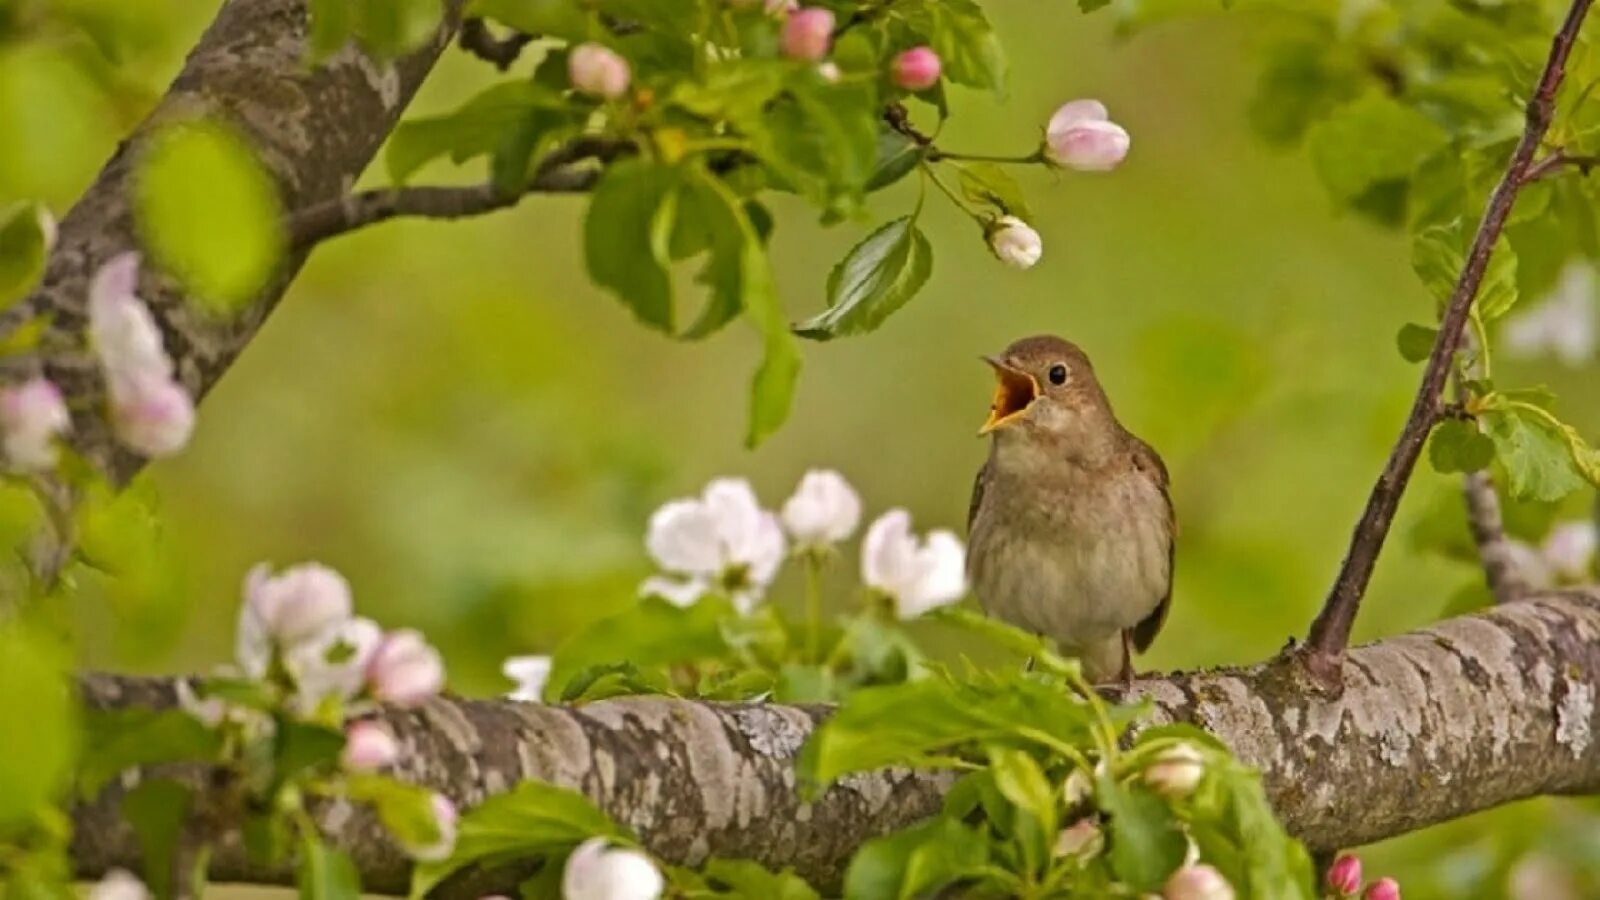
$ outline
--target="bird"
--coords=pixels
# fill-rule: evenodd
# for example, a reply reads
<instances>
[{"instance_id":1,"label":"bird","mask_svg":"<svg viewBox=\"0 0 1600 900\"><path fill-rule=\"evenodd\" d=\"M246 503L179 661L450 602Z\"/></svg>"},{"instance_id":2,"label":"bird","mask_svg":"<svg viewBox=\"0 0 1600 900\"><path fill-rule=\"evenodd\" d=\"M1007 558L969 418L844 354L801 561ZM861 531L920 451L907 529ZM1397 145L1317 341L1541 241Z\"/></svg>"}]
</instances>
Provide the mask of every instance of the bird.
<instances>
[{"instance_id":1,"label":"bird","mask_svg":"<svg viewBox=\"0 0 1600 900\"><path fill-rule=\"evenodd\" d=\"M1147 651L1164 624L1171 603L1176 523L1167 470L1159 453L1120 424L1084 350L1063 338L1045 335L1016 340L1001 355L984 357L998 381L989 414L978 434L990 436L989 455L977 475L968 513L968 577L980 604L987 614L1055 641L1064 653L1080 658L1083 674L1093 683L1134 680L1133 651Z\"/></svg>"}]
</instances>

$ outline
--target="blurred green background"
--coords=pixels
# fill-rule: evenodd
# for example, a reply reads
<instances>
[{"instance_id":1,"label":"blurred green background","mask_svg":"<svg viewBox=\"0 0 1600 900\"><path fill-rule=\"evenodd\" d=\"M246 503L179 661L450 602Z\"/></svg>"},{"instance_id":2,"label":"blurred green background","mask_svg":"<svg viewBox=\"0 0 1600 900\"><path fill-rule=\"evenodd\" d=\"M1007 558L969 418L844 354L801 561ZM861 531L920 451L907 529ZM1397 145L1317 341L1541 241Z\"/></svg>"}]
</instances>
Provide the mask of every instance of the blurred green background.
<instances>
[{"instance_id":1,"label":"blurred green background","mask_svg":"<svg viewBox=\"0 0 1600 900\"><path fill-rule=\"evenodd\" d=\"M930 287L874 336L805 346L807 362L791 423L755 452L742 447L746 389L759 346L743 326L700 344L676 344L640 326L582 272L578 200L535 196L516 210L461 224L397 222L322 247L249 350L206 401L192 448L143 476L157 498L170 581L144 594L89 584L87 605L110 599L122 615L92 614L88 665L145 671L197 671L227 661L240 580L254 561L322 560L348 575L364 615L424 628L446 651L455 690L486 694L506 689L497 668L507 654L548 651L567 633L629 602L648 568L640 539L650 510L722 473L749 476L766 502L778 505L808 466L837 467L862 490L870 514L903 504L923 527L962 527L992 380L977 358L1031 332L1058 332L1087 348L1125 424L1156 446L1170 466L1181 527L1173 616L1145 666L1160 669L1243 663L1268 657L1305 629L1339 563L1351 528L1408 406L1419 373L1394 352L1395 330L1431 309L1399 235L1335 212L1300 153L1271 151L1250 136L1245 116L1256 73L1245 27L1226 15L1166 23L1125 43L1066 3L986 2L1013 58L1013 90L1006 104L963 92L942 146L979 153L1027 150L1055 105L1078 96L1100 97L1135 137L1129 161L1114 175L1023 173L1046 245L1042 264L1023 274L996 263L969 220L936 203L925 226L938 251ZM64 210L163 87L217 4L212 0L97 5L118 19L124 65L98 70L71 40L0 46L0 201L31 196ZM1423 469L1410 490L1357 629L1366 640L1436 619L1476 572L1411 545L1413 526L1429 509L1454 503L1455 483ZM1460 895L1449 886L1551 821L1543 802L1421 834L1372 852L1368 871L1400 875L1409 896ZM821 229L808 209L780 202L773 258L793 318L819 309L826 269L870 228L866 222ZM452 51L413 106L414 113L446 109L493 77L490 68ZM1593 371L1510 366L1513 383L1551 383L1568 417L1593 435L1600 412L1582 389ZM910 179L871 202L879 221L916 202ZM479 178L478 170L426 172L437 180ZM778 602L798 603L795 585L783 582Z\"/></svg>"}]
</instances>

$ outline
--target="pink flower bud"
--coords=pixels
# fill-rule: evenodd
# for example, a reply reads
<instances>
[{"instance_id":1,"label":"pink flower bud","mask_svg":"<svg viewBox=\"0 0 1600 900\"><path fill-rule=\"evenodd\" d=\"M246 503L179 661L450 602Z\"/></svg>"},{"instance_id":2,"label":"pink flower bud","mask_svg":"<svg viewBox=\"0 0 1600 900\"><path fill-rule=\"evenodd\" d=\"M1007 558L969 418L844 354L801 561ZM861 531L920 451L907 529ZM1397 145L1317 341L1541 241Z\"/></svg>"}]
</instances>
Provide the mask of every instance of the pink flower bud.
<instances>
[{"instance_id":1,"label":"pink flower bud","mask_svg":"<svg viewBox=\"0 0 1600 900\"><path fill-rule=\"evenodd\" d=\"M810 7L794 11L785 21L781 37L781 48L784 55L794 59L810 61L820 61L827 55L830 49L835 20L834 13L824 8Z\"/></svg>"},{"instance_id":2,"label":"pink flower bud","mask_svg":"<svg viewBox=\"0 0 1600 900\"><path fill-rule=\"evenodd\" d=\"M1200 753L1192 746L1186 743L1179 743L1162 753L1144 770L1143 777L1146 783L1157 792L1170 798L1182 797L1192 793L1204 774L1204 761Z\"/></svg>"},{"instance_id":3,"label":"pink flower bud","mask_svg":"<svg viewBox=\"0 0 1600 900\"><path fill-rule=\"evenodd\" d=\"M43 471L54 467L58 457L55 439L70 428L70 417L60 391L53 383L42 377L34 377L24 383L0 390L0 422L6 459L18 471Z\"/></svg>"},{"instance_id":4,"label":"pink flower bud","mask_svg":"<svg viewBox=\"0 0 1600 900\"><path fill-rule=\"evenodd\" d=\"M1327 886L1340 898L1354 895L1360 890L1363 881L1361 861L1355 855L1340 855L1329 868L1326 875Z\"/></svg>"},{"instance_id":5,"label":"pink flower bud","mask_svg":"<svg viewBox=\"0 0 1600 900\"><path fill-rule=\"evenodd\" d=\"M109 391L113 431L122 443L139 453L152 458L170 457L188 444L195 423L195 408L192 400L183 387L167 374L154 370L110 374Z\"/></svg>"},{"instance_id":6,"label":"pink flower bud","mask_svg":"<svg viewBox=\"0 0 1600 900\"><path fill-rule=\"evenodd\" d=\"M615 99L622 96L627 90L631 76L630 68L626 60L614 51L598 43L585 43L574 48L570 53L568 60L569 81L576 90L587 95L608 99Z\"/></svg>"},{"instance_id":7,"label":"pink flower bud","mask_svg":"<svg viewBox=\"0 0 1600 900\"><path fill-rule=\"evenodd\" d=\"M245 615L253 618L261 633L287 647L314 640L349 618L352 610L351 592L347 582L339 573L318 563L308 563L290 567L277 576L271 575L269 566L262 562L247 572L244 588Z\"/></svg>"},{"instance_id":8,"label":"pink flower bud","mask_svg":"<svg viewBox=\"0 0 1600 900\"><path fill-rule=\"evenodd\" d=\"M1394 878L1384 877L1372 883L1362 895L1363 900L1400 900L1401 896L1399 884Z\"/></svg>"},{"instance_id":9,"label":"pink flower bud","mask_svg":"<svg viewBox=\"0 0 1600 900\"><path fill-rule=\"evenodd\" d=\"M1216 869L1208 865L1187 865L1175 871L1163 887L1162 896L1166 900L1233 900L1235 893L1231 886Z\"/></svg>"},{"instance_id":10,"label":"pink flower bud","mask_svg":"<svg viewBox=\"0 0 1600 900\"><path fill-rule=\"evenodd\" d=\"M1042 241L1039 233L1021 219L1014 216L1003 216L990 227L988 234L988 242L992 251L1001 261L1014 268L1027 269L1036 264L1042 256Z\"/></svg>"},{"instance_id":11,"label":"pink flower bud","mask_svg":"<svg viewBox=\"0 0 1600 900\"><path fill-rule=\"evenodd\" d=\"M367 680L373 694L377 699L401 706L414 706L437 694L444 684L444 672L442 659L436 650L430 646L419 632L408 628L389 633L374 652L367 669Z\"/></svg>"},{"instance_id":12,"label":"pink flower bud","mask_svg":"<svg viewBox=\"0 0 1600 900\"><path fill-rule=\"evenodd\" d=\"M1104 836L1097 822L1091 817L1086 817L1059 832L1053 848L1053 855L1060 857L1076 856L1087 859L1096 856L1104 847Z\"/></svg>"},{"instance_id":13,"label":"pink flower bud","mask_svg":"<svg viewBox=\"0 0 1600 900\"><path fill-rule=\"evenodd\" d=\"M930 47L920 46L902 52L893 60L892 67L893 80L896 85L910 91L919 92L935 86L940 78L942 67L940 58Z\"/></svg>"},{"instance_id":14,"label":"pink flower bud","mask_svg":"<svg viewBox=\"0 0 1600 900\"><path fill-rule=\"evenodd\" d=\"M1076 100L1063 105L1051 118L1047 127L1045 153L1047 158L1055 164L1083 171L1108 171L1120 164L1127 154L1131 139L1125 129L1109 121L1105 107L1096 100Z\"/></svg>"},{"instance_id":15,"label":"pink flower bud","mask_svg":"<svg viewBox=\"0 0 1600 900\"><path fill-rule=\"evenodd\" d=\"M457 835L458 812L454 804L442 795L436 793L431 796L431 806L435 822L439 835L438 840L425 845L404 844L405 851L414 859L425 862L436 862L448 858L453 851Z\"/></svg>"},{"instance_id":16,"label":"pink flower bud","mask_svg":"<svg viewBox=\"0 0 1600 900\"><path fill-rule=\"evenodd\" d=\"M362 720L351 723L346 730L346 742L342 756L342 765L348 770L358 772L370 772L393 765L399 754L399 745L395 738L383 724L372 720Z\"/></svg>"},{"instance_id":17,"label":"pink flower bud","mask_svg":"<svg viewBox=\"0 0 1600 900\"><path fill-rule=\"evenodd\" d=\"M88 305L88 332L103 369L111 379L146 374L170 375L172 369L171 361L164 350L160 331L148 308L136 295L140 258L136 252L124 252L100 266L91 280Z\"/></svg>"}]
</instances>

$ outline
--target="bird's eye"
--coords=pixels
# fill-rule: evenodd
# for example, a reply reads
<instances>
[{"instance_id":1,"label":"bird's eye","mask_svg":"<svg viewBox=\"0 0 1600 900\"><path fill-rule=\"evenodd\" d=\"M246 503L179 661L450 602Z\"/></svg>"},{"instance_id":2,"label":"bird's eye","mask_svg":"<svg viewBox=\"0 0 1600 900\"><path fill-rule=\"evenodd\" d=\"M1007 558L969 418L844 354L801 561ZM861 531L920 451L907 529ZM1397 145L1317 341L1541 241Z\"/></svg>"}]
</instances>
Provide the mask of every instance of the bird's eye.
<instances>
[{"instance_id":1,"label":"bird's eye","mask_svg":"<svg viewBox=\"0 0 1600 900\"><path fill-rule=\"evenodd\" d=\"M1055 385L1062 385L1067 381L1068 373L1066 366L1061 364L1056 364L1049 369L1048 376L1050 382Z\"/></svg>"}]
</instances>

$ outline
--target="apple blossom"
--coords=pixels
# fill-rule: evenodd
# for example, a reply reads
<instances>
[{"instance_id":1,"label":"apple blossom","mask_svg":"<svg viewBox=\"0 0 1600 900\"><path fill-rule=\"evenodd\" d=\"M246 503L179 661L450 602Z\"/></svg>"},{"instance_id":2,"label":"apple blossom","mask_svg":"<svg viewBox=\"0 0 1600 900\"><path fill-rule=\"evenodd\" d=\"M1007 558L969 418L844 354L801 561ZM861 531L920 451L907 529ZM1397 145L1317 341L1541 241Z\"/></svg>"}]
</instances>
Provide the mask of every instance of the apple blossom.
<instances>
[{"instance_id":1,"label":"apple blossom","mask_svg":"<svg viewBox=\"0 0 1600 900\"><path fill-rule=\"evenodd\" d=\"M173 455L187 444L195 425L195 410L192 398L178 382L168 375L150 372L115 373L110 376L109 392L113 429L119 439L132 449L146 456L160 458Z\"/></svg>"},{"instance_id":2,"label":"apple blossom","mask_svg":"<svg viewBox=\"0 0 1600 900\"><path fill-rule=\"evenodd\" d=\"M831 11L818 7L808 7L791 12L784 23L780 43L783 54L794 59L810 61L819 61L826 57L831 47L835 18Z\"/></svg>"},{"instance_id":3,"label":"apple blossom","mask_svg":"<svg viewBox=\"0 0 1600 900\"><path fill-rule=\"evenodd\" d=\"M1235 892L1223 876L1213 866L1189 864L1180 868L1171 875L1162 890L1162 897L1166 900L1233 900Z\"/></svg>"},{"instance_id":4,"label":"apple blossom","mask_svg":"<svg viewBox=\"0 0 1600 900\"><path fill-rule=\"evenodd\" d=\"M244 585L244 615L252 618L260 627L260 633L288 648L314 638L351 617L353 603L348 583L339 573L328 567L314 562L293 566L274 576L268 563L258 564L247 573Z\"/></svg>"},{"instance_id":5,"label":"apple blossom","mask_svg":"<svg viewBox=\"0 0 1600 900\"><path fill-rule=\"evenodd\" d=\"M845 540L854 532L860 521L861 503L857 493L843 476L833 470L810 470L804 475L795 492L785 503L781 511L782 522L790 537L799 545L805 547L825 546Z\"/></svg>"},{"instance_id":6,"label":"apple blossom","mask_svg":"<svg viewBox=\"0 0 1600 900\"><path fill-rule=\"evenodd\" d=\"M1038 232L1017 216L1005 215L988 226L986 237L991 250L1001 261L1014 268L1027 269L1036 264L1042 256L1042 241Z\"/></svg>"},{"instance_id":7,"label":"apple blossom","mask_svg":"<svg viewBox=\"0 0 1600 900\"><path fill-rule=\"evenodd\" d=\"M663 876L649 857L639 851L627 848L610 847L606 838L594 837L583 842L569 855L564 868L562 882L562 897L566 900L654 900L662 895L665 885Z\"/></svg>"},{"instance_id":8,"label":"apple blossom","mask_svg":"<svg viewBox=\"0 0 1600 900\"><path fill-rule=\"evenodd\" d=\"M128 871L119 868L110 870L88 891L88 900L148 900L150 893L142 881Z\"/></svg>"},{"instance_id":9,"label":"apple blossom","mask_svg":"<svg viewBox=\"0 0 1600 900\"><path fill-rule=\"evenodd\" d=\"M437 694L444 685L443 662L437 650L428 644L420 633L412 629L402 629L387 634L376 648L367 666L367 682L375 699L401 706L414 706Z\"/></svg>"},{"instance_id":10,"label":"apple blossom","mask_svg":"<svg viewBox=\"0 0 1600 900\"><path fill-rule=\"evenodd\" d=\"M1180 742L1159 754L1143 773L1143 780L1159 793L1172 798L1182 797L1192 793L1204 774L1204 761L1202 755L1191 744Z\"/></svg>"},{"instance_id":11,"label":"apple blossom","mask_svg":"<svg viewBox=\"0 0 1600 900\"><path fill-rule=\"evenodd\" d=\"M1568 366L1579 366L1593 359L1597 345L1596 300L1597 279L1594 265L1585 262L1569 264L1563 271L1556 286L1542 302L1507 317L1504 330L1507 353L1513 357L1527 358L1549 353Z\"/></svg>"},{"instance_id":12,"label":"apple blossom","mask_svg":"<svg viewBox=\"0 0 1600 900\"><path fill-rule=\"evenodd\" d=\"M308 714L314 711L330 696L346 701L359 694L365 682L367 668L383 637L382 629L369 618L355 617L330 627L321 633L288 649L284 657L284 666L294 680L296 689L295 701L300 710Z\"/></svg>"},{"instance_id":13,"label":"apple blossom","mask_svg":"<svg viewBox=\"0 0 1600 900\"><path fill-rule=\"evenodd\" d=\"M1401 894L1398 882L1394 878L1385 877L1379 879L1368 886L1362 896L1364 900L1400 900Z\"/></svg>"},{"instance_id":14,"label":"apple blossom","mask_svg":"<svg viewBox=\"0 0 1600 900\"><path fill-rule=\"evenodd\" d=\"M710 591L726 591L741 612L748 612L761 598L785 556L785 540L776 515L761 509L749 484L741 479L717 479L710 483L700 497L675 500L661 506L651 517L645 543L652 558L675 578L650 578L640 586L642 594L659 596L676 605L688 606Z\"/></svg>"},{"instance_id":15,"label":"apple blossom","mask_svg":"<svg viewBox=\"0 0 1600 900\"><path fill-rule=\"evenodd\" d=\"M380 722L372 720L361 720L349 724L346 729L346 743L340 760L346 770L358 772L372 772L392 765L399 756L400 747L391 732Z\"/></svg>"},{"instance_id":16,"label":"apple blossom","mask_svg":"<svg viewBox=\"0 0 1600 900\"><path fill-rule=\"evenodd\" d=\"M628 62L613 50L601 44L591 42L579 45L571 50L568 59L568 69L569 81L577 91L591 96L608 99L615 99L625 94L630 82L631 74Z\"/></svg>"},{"instance_id":17,"label":"apple blossom","mask_svg":"<svg viewBox=\"0 0 1600 900\"><path fill-rule=\"evenodd\" d=\"M536 655L513 657L506 659L502 666L502 673L509 679L517 683L517 687L506 695L508 699L525 702L541 702L545 685L551 672L552 660L550 656Z\"/></svg>"},{"instance_id":18,"label":"apple blossom","mask_svg":"<svg viewBox=\"0 0 1600 900\"><path fill-rule=\"evenodd\" d=\"M863 541L861 565L863 583L891 599L899 619L912 619L935 608L958 602L967 590L964 568L965 551L960 541L952 532L944 530L931 531L923 541L911 533L911 517L904 509L893 509L878 518L869 528Z\"/></svg>"},{"instance_id":19,"label":"apple blossom","mask_svg":"<svg viewBox=\"0 0 1600 900\"><path fill-rule=\"evenodd\" d=\"M1098 100L1084 99L1066 103L1053 114L1047 126L1044 152L1047 159L1058 165L1082 171L1105 171L1115 168L1126 156L1131 140L1127 131L1109 120L1106 108Z\"/></svg>"},{"instance_id":20,"label":"apple blossom","mask_svg":"<svg viewBox=\"0 0 1600 900\"><path fill-rule=\"evenodd\" d=\"M1338 857L1328 869L1325 878L1327 886L1338 897L1354 896L1360 889L1363 882L1361 860L1353 855L1346 854Z\"/></svg>"},{"instance_id":21,"label":"apple blossom","mask_svg":"<svg viewBox=\"0 0 1600 900\"><path fill-rule=\"evenodd\" d=\"M896 56L891 64L892 77L895 84L904 89L914 92L926 90L937 84L941 75L942 63L937 53L927 46L919 46L907 50Z\"/></svg>"},{"instance_id":22,"label":"apple blossom","mask_svg":"<svg viewBox=\"0 0 1600 900\"><path fill-rule=\"evenodd\" d=\"M1104 849L1104 834L1093 817L1086 817L1059 832L1053 848L1053 854L1058 857L1074 856L1088 859L1097 855Z\"/></svg>"},{"instance_id":23,"label":"apple blossom","mask_svg":"<svg viewBox=\"0 0 1600 900\"><path fill-rule=\"evenodd\" d=\"M1557 524L1551 529L1541 548L1541 555L1553 573L1560 578L1573 582L1588 581L1591 576L1599 536L1594 522L1586 520L1577 520Z\"/></svg>"},{"instance_id":24,"label":"apple blossom","mask_svg":"<svg viewBox=\"0 0 1600 900\"><path fill-rule=\"evenodd\" d=\"M54 467L58 459L56 439L70 428L71 420L60 390L46 378L36 376L22 383L0 390L0 423L6 460L17 471L44 471Z\"/></svg>"},{"instance_id":25,"label":"apple blossom","mask_svg":"<svg viewBox=\"0 0 1600 900\"><path fill-rule=\"evenodd\" d=\"M91 281L88 306L88 332L94 349L109 379L125 376L155 374L170 376L173 364L163 348L161 333L147 306L135 293L141 257L135 252L125 252L109 260L97 270Z\"/></svg>"}]
</instances>

